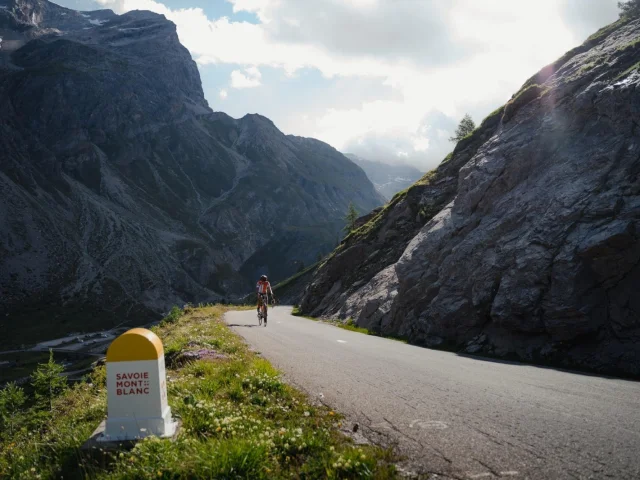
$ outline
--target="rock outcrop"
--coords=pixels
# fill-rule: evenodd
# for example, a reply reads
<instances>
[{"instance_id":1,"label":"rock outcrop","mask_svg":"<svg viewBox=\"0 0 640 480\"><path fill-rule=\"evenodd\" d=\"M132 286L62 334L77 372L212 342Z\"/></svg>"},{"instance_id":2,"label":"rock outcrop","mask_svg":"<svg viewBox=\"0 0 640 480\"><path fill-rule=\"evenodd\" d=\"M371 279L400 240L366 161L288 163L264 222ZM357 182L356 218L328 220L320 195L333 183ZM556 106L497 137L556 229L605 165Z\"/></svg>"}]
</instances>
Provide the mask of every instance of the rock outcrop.
<instances>
[{"instance_id":1,"label":"rock outcrop","mask_svg":"<svg viewBox=\"0 0 640 480\"><path fill-rule=\"evenodd\" d=\"M307 288L302 303L303 313L355 319L358 325L383 333L406 337L416 344L640 377L640 82L640 20L622 20L600 31L529 80L504 107L491 114L471 136L463 139L439 167L389 203L380 213L349 236L317 272Z\"/></svg>"},{"instance_id":2,"label":"rock outcrop","mask_svg":"<svg viewBox=\"0 0 640 480\"><path fill-rule=\"evenodd\" d=\"M89 329L129 320L138 324L168 310L172 304L207 302L239 296L253 289L257 273L267 272L277 282L334 248L350 201L361 211L368 211L384 202L362 170L330 146L315 140L283 135L269 119L253 114L237 120L211 110L205 100L196 64L180 43L173 23L152 12L135 11L119 16L110 11L76 12L42 0L0 0L0 267L0 342L21 343L64 330Z\"/></svg>"}]
</instances>

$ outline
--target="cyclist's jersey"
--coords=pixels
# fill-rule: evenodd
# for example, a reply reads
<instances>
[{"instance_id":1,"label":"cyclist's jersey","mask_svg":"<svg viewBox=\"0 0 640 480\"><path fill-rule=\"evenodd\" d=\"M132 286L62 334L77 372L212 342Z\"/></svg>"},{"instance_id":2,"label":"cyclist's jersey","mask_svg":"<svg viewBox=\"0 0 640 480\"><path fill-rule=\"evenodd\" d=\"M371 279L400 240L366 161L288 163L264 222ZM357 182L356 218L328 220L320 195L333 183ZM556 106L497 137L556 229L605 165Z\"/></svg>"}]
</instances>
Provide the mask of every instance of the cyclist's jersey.
<instances>
[{"instance_id":1,"label":"cyclist's jersey","mask_svg":"<svg viewBox=\"0 0 640 480\"><path fill-rule=\"evenodd\" d=\"M265 294L272 289L269 282L267 281L258 281L257 285L258 293L263 294Z\"/></svg>"}]
</instances>

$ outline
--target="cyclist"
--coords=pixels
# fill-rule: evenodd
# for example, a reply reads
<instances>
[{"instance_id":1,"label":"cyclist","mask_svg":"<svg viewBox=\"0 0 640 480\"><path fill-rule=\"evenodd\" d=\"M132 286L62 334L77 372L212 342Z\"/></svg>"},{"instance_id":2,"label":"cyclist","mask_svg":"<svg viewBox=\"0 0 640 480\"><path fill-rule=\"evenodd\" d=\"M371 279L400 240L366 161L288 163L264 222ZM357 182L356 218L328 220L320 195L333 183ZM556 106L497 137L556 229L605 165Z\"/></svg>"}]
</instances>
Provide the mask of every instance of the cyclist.
<instances>
[{"instance_id":1,"label":"cyclist","mask_svg":"<svg viewBox=\"0 0 640 480\"><path fill-rule=\"evenodd\" d=\"M262 275L259 280L256 286L258 295L258 300L257 311L260 312L260 309L263 304L268 304L268 294L271 294L272 298L274 297L272 289L269 281L266 275Z\"/></svg>"}]
</instances>

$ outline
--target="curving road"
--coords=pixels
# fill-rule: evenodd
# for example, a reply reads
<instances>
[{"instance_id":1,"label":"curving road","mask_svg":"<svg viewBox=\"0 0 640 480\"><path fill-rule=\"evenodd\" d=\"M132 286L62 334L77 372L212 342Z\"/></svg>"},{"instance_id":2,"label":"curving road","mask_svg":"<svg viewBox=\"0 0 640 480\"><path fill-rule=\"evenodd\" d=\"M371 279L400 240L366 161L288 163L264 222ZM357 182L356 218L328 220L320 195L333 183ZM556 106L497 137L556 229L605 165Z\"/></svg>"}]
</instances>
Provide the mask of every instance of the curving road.
<instances>
[{"instance_id":1,"label":"curving road","mask_svg":"<svg viewBox=\"0 0 640 480\"><path fill-rule=\"evenodd\" d=\"M477 479L509 478L514 479L640 479L640 383L476 358L411 346L395 341L347 331L327 324L291 316L288 307L277 307L270 311L268 328L258 327L255 311L226 313L226 321L256 349L284 372L289 380L346 415L351 425L358 423L367 438L394 442L409 459L403 466L416 473L432 473L437 478Z\"/></svg>"}]
</instances>

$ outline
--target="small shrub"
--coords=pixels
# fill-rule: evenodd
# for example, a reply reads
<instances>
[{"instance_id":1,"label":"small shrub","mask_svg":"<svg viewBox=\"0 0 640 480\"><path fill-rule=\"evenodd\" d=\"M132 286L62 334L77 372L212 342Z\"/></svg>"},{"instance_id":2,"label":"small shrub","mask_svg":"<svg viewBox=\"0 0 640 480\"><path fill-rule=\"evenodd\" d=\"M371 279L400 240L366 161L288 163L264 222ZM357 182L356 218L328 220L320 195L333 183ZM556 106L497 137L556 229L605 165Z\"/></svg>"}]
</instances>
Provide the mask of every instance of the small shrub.
<instances>
[{"instance_id":1,"label":"small shrub","mask_svg":"<svg viewBox=\"0 0 640 480\"><path fill-rule=\"evenodd\" d=\"M475 130L476 126L473 120L469 114L465 114L458 126L454 135L449 140L456 143L468 136Z\"/></svg>"},{"instance_id":2,"label":"small shrub","mask_svg":"<svg viewBox=\"0 0 640 480\"><path fill-rule=\"evenodd\" d=\"M189 314L195 311L195 309L192 304L188 303L183 307L182 314Z\"/></svg>"},{"instance_id":3,"label":"small shrub","mask_svg":"<svg viewBox=\"0 0 640 480\"><path fill-rule=\"evenodd\" d=\"M6 430L11 434L19 422L20 421L16 418L21 410L27 399L24 390L16 385L13 381L12 383L7 384L4 389L0 390L0 431Z\"/></svg>"},{"instance_id":4,"label":"small shrub","mask_svg":"<svg viewBox=\"0 0 640 480\"><path fill-rule=\"evenodd\" d=\"M344 230L347 234L351 232L355 227L356 222L358 218L359 214L354 205L350 203L346 214L344 218L346 224ZM304 269L304 265L303 267L296 273L301 273Z\"/></svg>"},{"instance_id":5,"label":"small shrub","mask_svg":"<svg viewBox=\"0 0 640 480\"><path fill-rule=\"evenodd\" d=\"M175 306L173 306L168 315L163 318L160 323L161 326L174 323L181 317L183 312L181 311L179 307Z\"/></svg>"},{"instance_id":6,"label":"small shrub","mask_svg":"<svg viewBox=\"0 0 640 480\"><path fill-rule=\"evenodd\" d=\"M61 375L64 371L64 367L54 361L53 352L50 348L50 354L48 362L44 364L39 364L36 370L31 376L32 384L36 401L41 408L48 408L51 412L53 409L53 400L65 390L67 385L67 378Z\"/></svg>"},{"instance_id":7,"label":"small shrub","mask_svg":"<svg viewBox=\"0 0 640 480\"><path fill-rule=\"evenodd\" d=\"M621 18L630 19L640 17L640 0L627 0L625 1L619 1L618 6L620 10L619 14Z\"/></svg>"}]
</instances>

